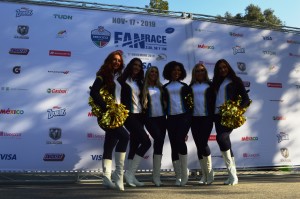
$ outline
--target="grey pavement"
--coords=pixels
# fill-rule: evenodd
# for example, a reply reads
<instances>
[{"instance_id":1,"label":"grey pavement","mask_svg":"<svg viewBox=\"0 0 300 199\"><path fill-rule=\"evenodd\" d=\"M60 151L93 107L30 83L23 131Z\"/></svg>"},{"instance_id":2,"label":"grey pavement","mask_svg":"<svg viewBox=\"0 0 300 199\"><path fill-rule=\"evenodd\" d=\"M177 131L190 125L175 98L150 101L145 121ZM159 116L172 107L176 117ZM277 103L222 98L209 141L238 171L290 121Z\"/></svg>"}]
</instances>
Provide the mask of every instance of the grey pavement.
<instances>
[{"instance_id":1,"label":"grey pavement","mask_svg":"<svg viewBox=\"0 0 300 199\"><path fill-rule=\"evenodd\" d=\"M163 174L162 179L164 186L160 187L155 187L151 181L151 174L138 174L137 177L144 182L146 186L136 188L126 187L124 192L104 188L101 184L102 182L100 177L98 178L85 177L78 180L70 179L69 180L65 177L53 179L44 176L43 179L35 179L31 176L31 180L26 180L26 176L21 180L14 180L12 175L4 180L0 178L0 199L71 199L97 199L101 198L124 199L175 199L199 199L203 198L216 199L222 198L239 199L243 198L247 199L270 198L291 198L295 199L300 198L300 173L279 172L248 174L247 173L239 174L239 184L234 186L223 185L226 176L222 174L216 175L215 182L211 185L202 186L198 184L198 176L192 176L186 186L182 187L177 187L173 185L175 181L172 172Z\"/></svg>"}]
</instances>

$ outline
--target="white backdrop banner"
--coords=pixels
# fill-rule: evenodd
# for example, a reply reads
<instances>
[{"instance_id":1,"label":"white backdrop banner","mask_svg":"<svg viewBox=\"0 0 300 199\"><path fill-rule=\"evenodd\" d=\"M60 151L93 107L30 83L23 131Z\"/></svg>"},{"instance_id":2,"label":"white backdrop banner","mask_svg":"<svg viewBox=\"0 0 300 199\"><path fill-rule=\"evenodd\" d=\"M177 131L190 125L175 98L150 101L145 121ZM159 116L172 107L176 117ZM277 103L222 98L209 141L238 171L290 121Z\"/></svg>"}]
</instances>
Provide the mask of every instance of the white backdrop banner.
<instances>
[{"instance_id":1,"label":"white backdrop banner","mask_svg":"<svg viewBox=\"0 0 300 199\"><path fill-rule=\"evenodd\" d=\"M296 147L300 144L299 127L296 122L300 111L299 77L300 73L300 36L273 31L212 23L147 15L82 9L0 2L1 19L0 72L0 171L19 171L54 170L58 171L75 170L99 170L101 164L105 134L99 127L88 105L89 89L95 78L95 74L109 53L116 50L121 50L126 64L134 57L142 59L145 71L150 66L158 66L161 72L167 62L175 60L185 64L188 76L184 82L189 83L192 66L202 61L208 69L211 79L215 62L221 58L227 59L236 72L243 80L253 102L247 113L247 123L232 133L232 144L238 167L252 167L290 165L300 165L300 155ZM220 152L215 140L215 130L213 130L209 144L212 152L214 168L224 167ZM199 168L194 141L189 133L188 145L189 157L189 168L194 169ZM164 147L162 169L172 169L170 145L166 136ZM152 169L152 149L149 149L139 169Z\"/></svg>"}]
</instances>

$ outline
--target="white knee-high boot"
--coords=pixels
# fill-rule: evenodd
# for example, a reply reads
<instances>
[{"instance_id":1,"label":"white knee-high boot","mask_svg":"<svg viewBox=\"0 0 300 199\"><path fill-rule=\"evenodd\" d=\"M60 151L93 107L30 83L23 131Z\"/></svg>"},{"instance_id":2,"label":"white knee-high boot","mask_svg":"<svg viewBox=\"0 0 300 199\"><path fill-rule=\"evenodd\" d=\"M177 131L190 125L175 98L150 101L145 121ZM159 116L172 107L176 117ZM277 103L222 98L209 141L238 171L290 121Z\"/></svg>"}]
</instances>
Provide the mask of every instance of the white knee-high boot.
<instances>
[{"instance_id":1,"label":"white knee-high boot","mask_svg":"<svg viewBox=\"0 0 300 199\"><path fill-rule=\"evenodd\" d=\"M144 186L144 183L137 180L135 176L134 175L133 184L128 184L126 180L126 184L129 186L135 187L137 186L139 187ZM130 167L131 169L132 161L133 160L129 159L127 161L127 169L125 173L125 180L127 177L127 173L129 169Z\"/></svg>"},{"instance_id":2,"label":"white knee-high boot","mask_svg":"<svg viewBox=\"0 0 300 199\"><path fill-rule=\"evenodd\" d=\"M153 181L156 186L160 186L162 183L160 179L160 175L161 163L162 155L158 155L154 154L153 159Z\"/></svg>"},{"instance_id":3,"label":"white knee-high boot","mask_svg":"<svg viewBox=\"0 0 300 199\"><path fill-rule=\"evenodd\" d=\"M224 184L229 185L233 185L238 184L238 179L236 171L236 167L233 159L231 156L231 154L230 150L226 150L228 151L221 152L226 166L228 171L229 179L229 180L224 182Z\"/></svg>"},{"instance_id":4,"label":"white knee-high boot","mask_svg":"<svg viewBox=\"0 0 300 199\"><path fill-rule=\"evenodd\" d=\"M124 191L123 175L124 171L124 164L126 153L124 152L115 152L115 160L116 168L112 176L115 183L116 188L119 190Z\"/></svg>"},{"instance_id":5,"label":"white knee-high boot","mask_svg":"<svg viewBox=\"0 0 300 199\"><path fill-rule=\"evenodd\" d=\"M141 186L140 184L136 184L137 182L140 183L142 182L137 181L136 177L135 179L135 174L139 165L141 160L144 158L135 154L134 158L131 163L131 164L125 174L126 183L130 186L134 187L137 186ZM144 184L143 182L142 184Z\"/></svg>"},{"instance_id":6,"label":"white knee-high boot","mask_svg":"<svg viewBox=\"0 0 300 199\"><path fill-rule=\"evenodd\" d=\"M188 177L189 173L187 166L187 155L183 155L179 154L179 158L181 167L181 181L180 186L185 186L188 181Z\"/></svg>"},{"instance_id":7,"label":"white knee-high boot","mask_svg":"<svg viewBox=\"0 0 300 199\"><path fill-rule=\"evenodd\" d=\"M111 180L111 172L112 160L108 159L104 159L102 160L103 176L103 185L108 188L112 189L116 187L115 186L113 182Z\"/></svg>"},{"instance_id":8,"label":"white knee-high boot","mask_svg":"<svg viewBox=\"0 0 300 199\"><path fill-rule=\"evenodd\" d=\"M181 161L177 160L172 162L173 164L175 174L176 180L175 184L176 186L180 186L181 180L181 169L180 162Z\"/></svg>"},{"instance_id":9,"label":"white knee-high boot","mask_svg":"<svg viewBox=\"0 0 300 199\"><path fill-rule=\"evenodd\" d=\"M229 185L230 183L230 178L228 176L227 180L224 181L224 185ZM235 167L235 158L233 156L232 159Z\"/></svg>"},{"instance_id":10,"label":"white knee-high boot","mask_svg":"<svg viewBox=\"0 0 300 199\"><path fill-rule=\"evenodd\" d=\"M199 161L201 168L202 176L199 182L197 183L202 184L206 184L207 180L207 173L206 172L204 159L199 159Z\"/></svg>"},{"instance_id":11,"label":"white knee-high boot","mask_svg":"<svg viewBox=\"0 0 300 199\"><path fill-rule=\"evenodd\" d=\"M206 177L207 179L206 184L212 184L212 183L214 180L214 172L212 168L212 164L211 155L207 156L203 156L205 171L206 169L205 173L206 171Z\"/></svg>"}]
</instances>

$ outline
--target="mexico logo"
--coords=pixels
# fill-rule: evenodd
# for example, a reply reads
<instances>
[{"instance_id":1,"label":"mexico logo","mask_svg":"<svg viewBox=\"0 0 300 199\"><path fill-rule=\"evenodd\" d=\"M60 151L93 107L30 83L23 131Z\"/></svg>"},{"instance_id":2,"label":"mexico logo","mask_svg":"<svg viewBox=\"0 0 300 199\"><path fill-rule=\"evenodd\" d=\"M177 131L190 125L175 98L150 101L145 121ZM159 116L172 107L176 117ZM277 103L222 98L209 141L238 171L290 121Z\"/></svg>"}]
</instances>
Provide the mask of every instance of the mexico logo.
<instances>
[{"instance_id":1,"label":"mexico logo","mask_svg":"<svg viewBox=\"0 0 300 199\"><path fill-rule=\"evenodd\" d=\"M91 39L96 46L100 48L105 47L109 42L111 38L111 33L102 26L99 26L98 28L91 31Z\"/></svg>"}]
</instances>

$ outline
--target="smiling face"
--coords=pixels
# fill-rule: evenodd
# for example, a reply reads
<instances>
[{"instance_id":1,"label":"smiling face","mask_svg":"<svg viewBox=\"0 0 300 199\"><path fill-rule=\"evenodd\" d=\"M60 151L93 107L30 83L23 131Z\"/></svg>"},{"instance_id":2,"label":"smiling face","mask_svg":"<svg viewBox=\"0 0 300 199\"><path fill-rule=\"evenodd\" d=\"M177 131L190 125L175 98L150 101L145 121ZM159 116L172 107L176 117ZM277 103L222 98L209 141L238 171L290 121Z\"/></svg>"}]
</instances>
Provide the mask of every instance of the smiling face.
<instances>
[{"instance_id":1,"label":"smiling face","mask_svg":"<svg viewBox=\"0 0 300 199\"><path fill-rule=\"evenodd\" d=\"M228 66L224 63L220 63L218 66L218 71L220 76L222 77L226 77L228 75L229 71Z\"/></svg>"},{"instance_id":2,"label":"smiling face","mask_svg":"<svg viewBox=\"0 0 300 199\"><path fill-rule=\"evenodd\" d=\"M140 62L136 60L136 61L133 62L132 74L132 78L136 77L142 69L142 66Z\"/></svg>"},{"instance_id":3,"label":"smiling face","mask_svg":"<svg viewBox=\"0 0 300 199\"><path fill-rule=\"evenodd\" d=\"M205 80L206 76L206 70L204 66L200 65L196 67L195 70L195 77L196 81L201 82L203 82Z\"/></svg>"},{"instance_id":4,"label":"smiling face","mask_svg":"<svg viewBox=\"0 0 300 199\"><path fill-rule=\"evenodd\" d=\"M180 79L182 72L180 68L180 66L176 65L173 69L171 73L171 80L174 81L178 81Z\"/></svg>"},{"instance_id":5,"label":"smiling face","mask_svg":"<svg viewBox=\"0 0 300 199\"><path fill-rule=\"evenodd\" d=\"M158 70L155 68L151 68L151 69L148 76L149 83L154 84L155 84L155 83L158 79Z\"/></svg>"},{"instance_id":6,"label":"smiling face","mask_svg":"<svg viewBox=\"0 0 300 199\"><path fill-rule=\"evenodd\" d=\"M121 55L116 54L116 56L115 54L112 60L112 68L114 71L118 70L121 66L122 60L120 56Z\"/></svg>"}]
</instances>

